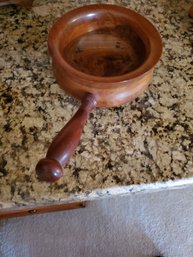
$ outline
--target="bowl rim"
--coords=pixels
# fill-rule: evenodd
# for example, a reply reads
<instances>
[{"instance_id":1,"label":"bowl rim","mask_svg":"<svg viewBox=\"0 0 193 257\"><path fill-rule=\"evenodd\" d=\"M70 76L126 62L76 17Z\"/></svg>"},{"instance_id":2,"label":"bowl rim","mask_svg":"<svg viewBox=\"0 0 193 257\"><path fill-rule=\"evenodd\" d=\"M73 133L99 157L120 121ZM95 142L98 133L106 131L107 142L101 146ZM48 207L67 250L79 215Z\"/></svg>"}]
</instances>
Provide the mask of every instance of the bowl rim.
<instances>
[{"instance_id":1,"label":"bowl rim","mask_svg":"<svg viewBox=\"0 0 193 257\"><path fill-rule=\"evenodd\" d=\"M113 4L93 4L89 5L75 8L66 13L57 20L52 26L48 34L48 46L49 52L53 60L62 68L67 72L72 75L81 80L95 83L117 83L119 82L124 83L142 76L154 68L154 67L159 60L161 56L162 52L162 42L160 34L155 26L146 18L140 14L135 11L128 8ZM61 55L60 51L56 46L55 33L56 30L61 31L57 28L62 26L60 25L65 23L66 21L71 19L77 15L80 15L80 13L86 13L98 10L112 10L124 13L135 19L136 24L145 31L144 28L145 27L152 33L145 33L149 41L150 49L149 53L146 58L142 64L132 71L121 75L116 76L97 76L85 73L75 68L66 61ZM91 86L94 87L94 84Z\"/></svg>"}]
</instances>

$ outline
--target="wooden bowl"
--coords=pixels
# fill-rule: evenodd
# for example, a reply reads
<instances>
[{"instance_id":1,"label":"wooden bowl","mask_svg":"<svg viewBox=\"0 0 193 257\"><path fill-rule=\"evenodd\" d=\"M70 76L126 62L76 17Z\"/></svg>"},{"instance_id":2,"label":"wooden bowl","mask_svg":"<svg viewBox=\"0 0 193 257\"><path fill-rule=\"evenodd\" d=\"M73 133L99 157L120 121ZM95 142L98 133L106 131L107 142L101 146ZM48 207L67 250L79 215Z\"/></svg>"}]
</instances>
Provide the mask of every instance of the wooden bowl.
<instances>
[{"instance_id":1,"label":"wooden bowl","mask_svg":"<svg viewBox=\"0 0 193 257\"><path fill-rule=\"evenodd\" d=\"M62 166L66 164L79 142L83 126L91 110L95 107L110 107L120 105L129 102L141 94L147 87L151 81L154 67L161 55L162 49L162 45L160 35L153 25L146 19L134 11L119 6L113 5L97 4L99 5L90 5L75 9L67 13L56 21L49 33L48 40L49 51L52 58L54 74L58 83L67 93L80 100L82 104L75 116L71 119L54 140L49 149L45 159L40 160L36 168L39 179L49 181L55 181L62 176Z\"/></svg>"},{"instance_id":2,"label":"wooden bowl","mask_svg":"<svg viewBox=\"0 0 193 257\"><path fill-rule=\"evenodd\" d=\"M152 70L159 59L162 51L162 45L159 33L149 21L134 11L115 5L109 5L99 4L86 6L70 11L58 20L51 29L48 38L48 46L53 62L53 67L55 76L60 86L69 94L81 100L86 92L94 94L97 100L97 106L115 106L126 103L142 93L142 92L148 85L152 78Z\"/></svg>"}]
</instances>

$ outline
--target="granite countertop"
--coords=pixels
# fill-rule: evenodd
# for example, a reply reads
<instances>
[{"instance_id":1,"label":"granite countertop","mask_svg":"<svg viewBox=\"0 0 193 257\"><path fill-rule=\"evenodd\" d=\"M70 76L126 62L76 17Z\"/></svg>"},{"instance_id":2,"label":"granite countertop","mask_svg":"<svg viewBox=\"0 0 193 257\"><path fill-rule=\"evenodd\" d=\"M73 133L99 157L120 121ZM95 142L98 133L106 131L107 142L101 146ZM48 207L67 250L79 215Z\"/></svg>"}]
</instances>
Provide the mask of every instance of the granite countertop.
<instances>
[{"instance_id":1,"label":"granite countertop","mask_svg":"<svg viewBox=\"0 0 193 257\"><path fill-rule=\"evenodd\" d=\"M2 209L33 205L69 202L79 200L86 200L144 190L151 190L157 188L165 188L193 183L193 34L192 19L188 17L188 10L191 4L191 0L168 1L162 0L126 0L102 1L104 3L113 3L128 7L147 17L160 31L163 41L164 50L160 61L155 69L153 81L144 95L129 104L114 108L99 108L92 112L82 135L81 142L69 163L64 169L64 176L59 182L52 184L38 181L35 174L35 166L39 159L44 157L50 143L56 134L77 110L79 103L64 93L57 84L53 76L50 58L47 49L47 32L56 19L69 10L78 6L101 1L57 0L36 0L31 11L15 6L5 6L0 8L0 106L0 205Z\"/></svg>"}]
</instances>

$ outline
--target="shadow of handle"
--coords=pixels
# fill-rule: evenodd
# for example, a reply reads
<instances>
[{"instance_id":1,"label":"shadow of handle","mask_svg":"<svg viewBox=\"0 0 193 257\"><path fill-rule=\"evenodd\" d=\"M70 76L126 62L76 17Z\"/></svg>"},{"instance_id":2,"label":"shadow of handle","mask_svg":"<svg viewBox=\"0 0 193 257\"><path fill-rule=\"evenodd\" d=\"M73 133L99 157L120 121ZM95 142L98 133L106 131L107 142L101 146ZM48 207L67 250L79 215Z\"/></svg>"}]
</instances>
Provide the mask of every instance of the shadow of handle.
<instances>
[{"instance_id":1,"label":"shadow of handle","mask_svg":"<svg viewBox=\"0 0 193 257\"><path fill-rule=\"evenodd\" d=\"M54 182L58 180L63 174L62 167L67 164L67 163L73 154L80 140L84 125L91 111L95 108L97 103L95 97L91 94L86 94L83 98L80 107L76 113L71 119L63 128L54 139L47 152L46 158L40 160L36 166L36 172L38 177L40 181Z\"/></svg>"}]
</instances>

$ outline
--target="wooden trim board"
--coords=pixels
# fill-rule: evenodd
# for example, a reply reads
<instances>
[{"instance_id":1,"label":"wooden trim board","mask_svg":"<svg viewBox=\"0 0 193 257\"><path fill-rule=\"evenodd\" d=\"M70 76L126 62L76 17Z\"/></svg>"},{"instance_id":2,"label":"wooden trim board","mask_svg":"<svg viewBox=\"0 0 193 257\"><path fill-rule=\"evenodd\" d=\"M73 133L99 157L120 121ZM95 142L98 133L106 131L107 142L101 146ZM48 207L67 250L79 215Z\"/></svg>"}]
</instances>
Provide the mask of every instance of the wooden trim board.
<instances>
[{"instance_id":1,"label":"wooden trim board","mask_svg":"<svg viewBox=\"0 0 193 257\"><path fill-rule=\"evenodd\" d=\"M81 208L85 208L86 206L86 202L77 202L73 203L61 204L56 205L42 206L34 207L28 208L30 207L24 208L26 207L19 209L6 209L2 211L0 209L0 219L4 219L17 217L26 216L30 215L47 213L52 212L63 211L75 209Z\"/></svg>"}]
</instances>

